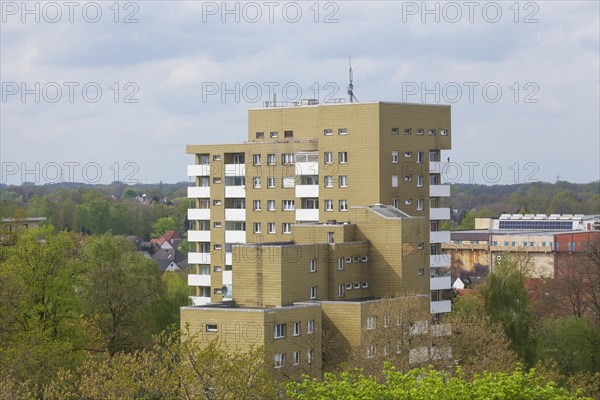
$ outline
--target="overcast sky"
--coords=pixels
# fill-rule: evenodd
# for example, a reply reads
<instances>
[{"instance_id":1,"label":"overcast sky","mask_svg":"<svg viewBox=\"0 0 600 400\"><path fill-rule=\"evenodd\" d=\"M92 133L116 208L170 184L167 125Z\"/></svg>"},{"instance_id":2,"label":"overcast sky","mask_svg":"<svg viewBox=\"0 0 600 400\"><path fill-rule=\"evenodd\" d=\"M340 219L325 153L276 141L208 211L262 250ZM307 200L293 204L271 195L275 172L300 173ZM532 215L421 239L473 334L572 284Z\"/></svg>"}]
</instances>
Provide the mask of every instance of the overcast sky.
<instances>
[{"instance_id":1,"label":"overcast sky","mask_svg":"<svg viewBox=\"0 0 600 400\"><path fill-rule=\"evenodd\" d=\"M247 137L247 109L261 107L273 91L278 101L318 97L321 101L346 96L348 56L352 56L355 91L358 100L452 104L452 150L443 154L457 166L447 178L449 182L502 183L567 180L573 182L588 182L600 179L600 95L599 1L495 2L393 2L389 1L263 2L136 1L132 2L35 2L1 1L1 182L16 184L31 180L41 184L60 180L108 183L117 179L130 183L174 182L187 180L186 166L194 161L185 152L186 144L242 142Z\"/></svg>"}]
</instances>

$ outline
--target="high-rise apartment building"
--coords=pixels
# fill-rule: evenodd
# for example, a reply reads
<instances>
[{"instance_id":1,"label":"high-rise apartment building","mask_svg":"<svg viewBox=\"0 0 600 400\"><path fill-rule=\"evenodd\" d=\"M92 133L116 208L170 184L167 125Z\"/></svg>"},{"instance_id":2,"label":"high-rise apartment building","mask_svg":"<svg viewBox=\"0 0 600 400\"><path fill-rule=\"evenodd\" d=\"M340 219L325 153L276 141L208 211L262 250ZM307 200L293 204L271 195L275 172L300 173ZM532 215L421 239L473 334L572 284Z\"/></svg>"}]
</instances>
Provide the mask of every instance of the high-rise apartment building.
<instances>
[{"instance_id":1,"label":"high-rise apartment building","mask_svg":"<svg viewBox=\"0 0 600 400\"><path fill-rule=\"evenodd\" d=\"M190 224L188 240L192 245L188 260L191 267L189 277L194 307L182 308L182 323L190 322L196 331L211 334L224 331L218 324L229 321L228 336L247 337L243 332L233 333L242 320L262 328L252 343L271 344L281 347L290 331L307 332L326 320L338 327L348 343L361 343L359 332L368 321L366 310L374 300L406 294L422 295L430 299L430 312L434 314L450 311L450 300L446 295L451 286L449 272L450 262L441 256L441 243L451 240L448 233L440 231L440 222L450 218L450 209L443 206L443 198L449 196L449 186L440 184L443 165L441 151L451 149L450 106L380 102L319 105L310 100L297 106L254 109L249 111L248 141L240 144L188 145L186 151L195 156L195 164L188 167L188 174L196 182L187 192L194 206L187 211ZM297 358L319 360L318 351L305 346L304 351L274 352L276 365L285 361L296 364ZM354 329L341 322L358 318ZM270 321L278 315L286 322Z\"/></svg>"}]
</instances>

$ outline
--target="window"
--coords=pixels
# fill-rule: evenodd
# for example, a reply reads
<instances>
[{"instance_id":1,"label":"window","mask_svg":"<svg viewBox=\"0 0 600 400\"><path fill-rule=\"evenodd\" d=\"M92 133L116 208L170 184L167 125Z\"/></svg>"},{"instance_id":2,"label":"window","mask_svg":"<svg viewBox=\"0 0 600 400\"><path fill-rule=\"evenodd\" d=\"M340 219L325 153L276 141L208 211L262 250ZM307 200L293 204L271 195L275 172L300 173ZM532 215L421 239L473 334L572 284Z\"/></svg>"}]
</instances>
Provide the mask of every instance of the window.
<instances>
[{"instance_id":1,"label":"window","mask_svg":"<svg viewBox=\"0 0 600 400\"><path fill-rule=\"evenodd\" d=\"M267 200L267 205L268 211L276 211L276 209L275 200Z\"/></svg>"},{"instance_id":2,"label":"window","mask_svg":"<svg viewBox=\"0 0 600 400\"><path fill-rule=\"evenodd\" d=\"M198 186L201 187L209 187L210 185L210 181L209 177L198 177Z\"/></svg>"},{"instance_id":3,"label":"window","mask_svg":"<svg viewBox=\"0 0 600 400\"><path fill-rule=\"evenodd\" d=\"M424 133L424 129L417 129L416 134L419 135L423 135Z\"/></svg>"},{"instance_id":4,"label":"window","mask_svg":"<svg viewBox=\"0 0 600 400\"><path fill-rule=\"evenodd\" d=\"M411 135L412 133L412 129L410 128L405 128L404 130L404 134L407 135Z\"/></svg>"},{"instance_id":5,"label":"window","mask_svg":"<svg viewBox=\"0 0 600 400\"><path fill-rule=\"evenodd\" d=\"M412 152L408 151L406 152L404 152L404 157L407 158L411 158L412 156Z\"/></svg>"},{"instance_id":6,"label":"window","mask_svg":"<svg viewBox=\"0 0 600 400\"><path fill-rule=\"evenodd\" d=\"M254 222L253 225L253 232L257 234L260 233L261 233L261 222Z\"/></svg>"},{"instance_id":7,"label":"window","mask_svg":"<svg viewBox=\"0 0 600 400\"><path fill-rule=\"evenodd\" d=\"M271 131L270 134L270 138L278 138L278 132L276 131Z\"/></svg>"},{"instance_id":8,"label":"window","mask_svg":"<svg viewBox=\"0 0 600 400\"><path fill-rule=\"evenodd\" d=\"M344 297L345 295L345 285L343 284L339 284L338 287L338 297Z\"/></svg>"},{"instance_id":9,"label":"window","mask_svg":"<svg viewBox=\"0 0 600 400\"><path fill-rule=\"evenodd\" d=\"M418 175L417 178L417 184L416 182L417 187L422 187L423 185L423 177L422 175Z\"/></svg>"},{"instance_id":10,"label":"window","mask_svg":"<svg viewBox=\"0 0 600 400\"><path fill-rule=\"evenodd\" d=\"M348 133L347 128L339 128L338 130L338 134L341 135L347 135Z\"/></svg>"},{"instance_id":11,"label":"window","mask_svg":"<svg viewBox=\"0 0 600 400\"><path fill-rule=\"evenodd\" d=\"M293 200L282 200L282 207L283 211L293 211L295 208L295 201Z\"/></svg>"},{"instance_id":12,"label":"window","mask_svg":"<svg viewBox=\"0 0 600 400\"><path fill-rule=\"evenodd\" d=\"M330 244L334 244L335 242L335 236L334 232L327 232L327 243Z\"/></svg>"},{"instance_id":13,"label":"window","mask_svg":"<svg viewBox=\"0 0 600 400\"><path fill-rule=\"evenodd\" d=\"M222 267L220 266L214 266L213 271L216 272L222 272Z\"/></svg>"},{"instance_id":14,"label":"window","mask_svg":"<svg viewBox=\"0 0 600 400\"><path fill-rule=\"evenodd\" d=\"M374 358L376 355L376 345L374 344L369 344L367 348L367 357L370 358Z\"/></svg>"},{"instance_id":15,"label":"window","mask_svg":"<svg viewBox=\"0 0 600 400\"><path fill-rule=\"evenodd\" d=\"M360 282L355 282L354 285L354 289L360 289Z\"/></svg>"},{"instance_id":16,"label":"window","mask_svg":"<svg viewBox=\"0 0 600 400\"><path fill-rule=\"evenodd\" d=\"M261 200L254 200L253 203L253 207L254 211L260 211L261 209Z\"/></svg>"},{"instance_id":17,"label":"window","mask_svg":"<svg viewBox=\"0 0 600 400\"><path fill-rule=\"evenodd\" d=\"M282 230L283 234L291 234L291 223L282 223Z\"/></svg>"},{"instance_id":18,"label":"window","mask_svg":"<svg viewBox=\"0 0 600 400\"><path fill-rule=\"evenodd\" d=\"M368 288L368 282L362 282L362 288Z\"/></svg>"},{"instance_id":19,"label":"window","mask_svg":"<svg viewBox=\"0 0 600 400\"><path fill-rule=\"evenodd\" d=\"M325 164L329 164L333 163L332 154L334 153L330 152L324 152L324 162Z\"/></svg>"},{"instance_id":20,"label":"window","mask_svg":"<svg viewBox=\"0 0 600 400\"><path fill-rule=\"evenodd\" d=\"M442 136L446 136L448 132L446 129L442 129L441 131L440 129L440 135Z\"/></svg>"},{"instance_id":21,"label":"window","mask_svg":"<svg viewBox=\"0 0 600 400\"><path fill-rule=\"evenodd\" d=\"M348 211L348 205L347 200L339 200L339 211Z\"/></svg>"},{"instance_id":22,"label":"window","mask_svg":"<svg viewBox=\"0 0 600 400\"><path fill-rule=\"evenodd\" d=\"M216 228L221 228L222 226L222 222L220 221L217 221L213 222L213 227Z\"/></svg>"},{"instance_id":23,"label":"window","mask_svg":"<svg viewBox=\"0 0 600 400\"><path fill-rule=\"evenodd\" d=\"M214 177L213 179L213 183L216 184L220 184L222 181L220 177Z\"/></svg>"},{"instance_id":24,"label":"window","mask_svg":"<svg viewBox=\"0 0 600 400\"><path fill-rule=\"evenodd\" d=\"M213 200L213 205L216 206L221 206L222 204L221 200Z\"/></svg>"},{"instance_id":25,"label":"window","mask_svg":"<svg viewBox=\"0 0 600 400\"><path fill-rule=\"evenodd\" d=\"M267 165L275 165L276 163L276 155L274 154L267 154Z\"/></svg>"},{"instance_id":26,"label":"window","mask_svg":"<svg viewBox=\"0 0 600 400\"><path fill-rule=\"evenodd\" d=\"M411 182L412 180L412 175L405 175L404 178L404 182Z\"/></svg>"},{"instance_id":27,"label":"window","mask_svg":"<svg viewBox=\"0 0 600 400\"><path fill-rule=\"evenodd\" d=\"M330 188L333 187L333 176L325 176L324 179L324 185L326 188Z\"/></svg>"},{"instance_id":28,"label":"window","mask_svg":"<svg viewBox=\"0 0 600 400\"><path fill-rule=\"evenodd\" d=\"M256 165L260 165L261 163L261 154L253 154L253 164Z\"/></svg>"},{"instance_id":29,"label":"window","mask_svg":"<svg viewBox=\"0 0 600 400\"><path fill-rule=\"evenodd\" d=\"M348 264L352 263L352 257L346 257L345 259L345 263Z\"/></svg>"},{"instance_id":30,"label":"window","mask_svg":"<svg viewBox=\"0 0 600 400\"><path fill-rule=\"evenodd\" d=\"M232 265L226 265L225 267L225 271L232 271Z\"/></svg>"},{"instance_id":31,"label":"window","mask_svg":"<svg viewBox=\"0 0 600 400\"><path fill-rule=\"evenodd\" d=\"M285 359L286 354L284 353L277 353L279 354L275 354L274 359L275 363L274 368L282 368L285 364Z\"/></svg>"},{"instance_id":32,"label":"window","mask_svg":"<svg viewBox=\"0 0 600 400\"><path fill-rule=\"evenodd\" d=\"M333 130L331 129L324 129L324 134L325 136L329 136L333 135Z\"/></svg>"},{"instance_id":33,"label":"window","mask_svg":"<svg viewBox=\"0 0 600 400\"><path fill-rule=\"evenodd\" d=\"M310 260L310 272L316 272L317 268L317 263L316 259L312 258Z\"/></svg>"},{"instance_id":34,"label":"window","mask_svg":"<svg viewBox=\"0 0 600 400\"><path fill-rule=\"evenodd\" d=\"M392 128L391 130L391 134L394 135L398 135L399 133L399 128Z\"/></svg>"},{"instance_id":35,"label":"window","mask_svg":"<svg viewBox=\"0 0 600 400\"><path fill-rule=\"evenodd\" d=\"M420 276L424 275L424 268L419 268L417 271L418 275Z\"/></svg>"},{"instance_id":36,"label":"window","mask_svg":"<svg viewBox=\"0 0 600 400\"><path fill-rule=\"evenodd\" d=\"M392 206L395 208L399 208L399 199L392 199Z\"/></svg>"},{"instance_id":37,"label":"window","mask_svg":"<svg viewBox=\"0 0 600 400\"><path fill-rule=\"evenodd\" d=\"M354 263L360 263L361 259L360 256L356 256L352 257L354 258Z\"/></svg>"},{"instance_id":38,"label":"window","mask_svg":"<svg viewBox=\"0 0 600 400\"><path fill-rule=\"evenodd\" d=\"M294 322L293 325L293 336L299 336L301 333L301 323L299 322Z\"/></svg>"},{"instance_id":39,"label":"window","mask_svg":"<svg viewBox=\"0 0 600 400\"><path fill-rule=\"evenodd\" d=\"M286 324L284 323L282 324L275 324L274 331L274 338L276 339L285 338L286 334Z\"/></svg>"},{"instance_id":40,"label":"window","mask_svg":"<svg viewBox=\"0 0 600 400\"><path fill-rule=\"evenodd\" d=\"M416 162L418 163L422 163L423 161L423 152L417 152L417 157Z\"/></svg>"},{"instance_id":41,"label":"window","mask_svg":"<svg viewBox=\"0 0 600 400\"><path fill-rule=\"evenodd\" d=\"M384 315L383 324L384 328L388 328L389 326L389 317L386 313L386 315Z\"/></svg>"},{"instance_id":42,"label":"window","mask_svg":"<svg viewBox=\"0 0 600 400\"><path fill-rule=\"evenodd\" d=\"M293 131L284 131L284 138L292 138L293 136Z\"/></svg>"},{"instance_id":43,"label":"window","mask_svg":"<svg viewBox=\"0 0 600 400\"><path fill-rule=\"evenodd\" d=\"M200 265L200 275L210 275L210 265L206 265Z\"/></svg>"},{"instance_id":44,"label":"window","mask_svg":"<svg viewBox=\"0 0 600 400\"><path fill-rule=\"evenodd\" d=\"M245 160L245 154L243 153L241 154L234 154L233 157L233 163L236 164L244 164Z\"/></svg>"},{"instance_id":45,"label":"window","mask_svg":"<svg viewBox=\"0 0 600 400\"><path fill-rule=\"evenodd\" d=\"M275 234L276 232L276 224L272 222L269 222L268 225L268 234Z\"/></svg>"},{"instance_id":46,"label":"window","mask_svg":"<svg viewBox=\"0 0 600 400\"><path fill-rule=\"evenodd\" d=\"M361 262L365 263L368 262L368 256L362 256L361 258Z\"/></svg>"},{"instance_id":47,"label":"window","mask_svg":"<svg viewBox=\"0 0 600 400\"><path fill-rule=\"evenodd\" d=\"M275 177L267 177L267 188L275 188Z\"/></svg>"},{"instance_id":48,"label":"window","mask_svg":"<svg viewBox=\"0 0 600 400\"><path fill-rule=\"evenodd\" d=\"M282 154L282 163L285 164L293 164L294 162L294 154L292 153L286 153Z\"/></svg>"},{"instance_id":49,"label":"window","mask_svg":"<svg viewBox=\"0 0 600 400\"><path fill-rule=\"evenodd\" d=\"M325 200L324 203L325 207L325 211L333 211L333 200Z\"/></svg>"},{"instance_id":50,"label":"window","mask_svg":"<svg viewBox=\"0 0 600 400\"><path fill-rule=\"evenodd\" d=\"M429 129L428 132L429 135L434 136L436 134L436 130L434 129Z\"/></svg>"},{"instance_id":51,"label":"window","mask_svg":"<svg viewBox=\"0 0 600 400\"><path fill-rule=\"evenodd\" d=\"M256 138L259 139L264 139L264 132L256 132Z\"/></svg>"},{"instance_id":52,"label":"window","mask_svg":"<svg viewBox=\"0 0 600 400\"><path fill-rule=\"evenodd\" d=\"M253 180L253 187L256 188L261 188L261 177L254 177Z\"/></svg>"},{"instance_id":53,"label":"window","mask_svg":"<svg viewBox=\"0 0 600 400\"><path fill-rule=\"evenodd\" d=\"M221 295L222 293L222 289L220 288L214 289L214 294L218 294Z\"/></svg>"},{"instance_id":54,"label":"window","mask_svg":"<svg viewBox=\"0 0 600 400\"><path fill-rule=\"evenodd\" d=\"M346 290L352 290L353 286L352 283L347 283L346 286Z\"/></svg>"},{"instance_id":55,"label":"window","mask_svg":"<svg viewBox=\"0 0 600 400\"><path fill-rule=\"evenodd\" d=\"M308 320L307 323L307 334L312 334L314 331L314 320Z\"/></svg>"},{"instance_id":56,"label":"window","mask_svg":"<svg viewBox=\"0 0 600 400\"><path fill-rule=\"evenodd\" d=\"M338 160L340 164L349 162L348 161L347 152L338 152Z\"/></svg>"},{"instance_id":57,"label":"window","mask_svg":"<svg viewBox=\"0 0 600 400\"><path fill-rule=\"evenodd\" d=\"M423 210L424 202L424 200L422 199L417 199L417 210Z\"/></svg>"},{"instance_id":58,"label":"window","mask_svg":"<svg viewBox=\"0 0 600 400\"><path fill-rule=\"evenodd\" d=\"M347 176L342 175L340 176L339 177L339 187L344 188L348 186L348 181Z\"/></svg>"},{"instance_id":59,"label":"window","mask_svg":"<svg viewBox=\"0 0 600 400\"><path fill-rule=\"evenodd\" d=\"M311 286L310 285L310 289L309 296L310 294L310 299L316 299L317 297L317 286L315 285Z\"/></svg>"},{"instance_id":60,"label":"window","mask_svg":"<svg viewBox=\"0 0 600 400\"><path fill-rule=\"evenodd\" d=\"M221 155L213 155L213 161L221 161Z\"/></svg>"},{"instance_id":61,"label":"window","mask_svg":"<svg viewBox=\"0 0 600 400\"><path fill-rule=\"evenodd\" d=\"M307 363L310 364L312 363L313 359L313 350L311 349L310 348L307 352Z\"/></svg>"},{"instance_id":62,"label":"window","mask_svg":"<svg viewBox=\"0 0 600 400\"><path fill-rule=\"evenodd\" d=\"M293 354L293 365L298 365L300 363L301 353L300 351L294 351Z\"/></svg>"},{"instance_id":63,"label":"window","mask_svg":"<svg viewBox=\"0 0 600 400\"><path fill-rule=\"evenodd\" d=\"M397 188L398 186L398 177L397 175L393 175L392 178L392 187L393 187Z\"/></svg>"},{"instance_id":64,"label":"window","mask_svg":"<svg viewBox=\"0 0 600 400\"><path fill-rule=\"evenodd\" d=\"M397 151L392 151L392 163L398 163L399 161L399 152Z\"/></svg>"},{"instance_id":65,"label":"window","mask_svg":"<svg viewBox=\"0 0 600 400\"><path fill-rule=\"evenodd\" d=\"M282 177L282 187L285 188L294 188L295 186L295 180L294 176L286 176Z\"/></svg>"},{"instance_id":66,"label":"window","mask_svg":"<svg viewBox=\"0 0 600 400\"><path fill-rule=\"evenodd\" d=\"M366 320L366 329L369 330L374 330L376 327L376 317L374 316L368 316Z\"/></svg>"},{"instance_id":67,"label":"window","mask_svg":"<svg viewBox=\"0 0 600 400\"><path fill-rule=\"evenodd\" d=\"M218 330L218 325L216 324L206 324L205 327L206 332L217 332Z\"/></svg>"},{"instance_id":68,"label":"window","mask_svg":"<svg viewBox=\"0 0 600 400\"><path fill-rule=\"evenodd\" d=\"M216 250L220 250L222 249L222 245L220 244L214 244L213 249Z\"/></svg>"},{"instance_id":69,"label":"window","mask_svg":"<svg viewBox=\"0 0 600 400\"><path fill-rule=\"evenodd\" d=\"M338 270L343 270L344 268L344 259L343 257L339 257L338 260L338 265L337 263L338 267Z\"/></svg>"}]
</instances>

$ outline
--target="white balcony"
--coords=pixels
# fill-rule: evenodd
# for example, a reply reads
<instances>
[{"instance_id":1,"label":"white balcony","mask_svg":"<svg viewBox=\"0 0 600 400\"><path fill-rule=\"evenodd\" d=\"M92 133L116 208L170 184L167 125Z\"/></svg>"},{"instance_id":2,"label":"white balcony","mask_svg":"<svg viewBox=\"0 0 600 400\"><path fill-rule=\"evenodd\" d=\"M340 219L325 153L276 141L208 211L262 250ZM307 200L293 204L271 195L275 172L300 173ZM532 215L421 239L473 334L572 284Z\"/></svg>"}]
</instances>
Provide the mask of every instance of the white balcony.
<instances>
[{"instance_id":1,"label":"white balcony","mask_svg":"<svg viewBox=\"0 0 600 400\"><path fill-rule=\"evenodd\" d=\"M245 198L246 196L246 190L245 186L225 186L225 197L228 198Z\"/></svg>"},{"instance_id":2,"label":"white balcony","mask_svg":"<svg viewBox=\"0 0 600 400\"><path fill-rule=\"evenodd\" d=\"M228 208L226 209L225 210L225 220L228 221L245 221L246 219L246 209Z\"/></svg>"},{"instance_id":3,"label":"white balcony","mask_svg":"<svg viewBox=\"0 0 600 400\"><path fill-rule=\"evenodd\" d=\"M448 162L432 161L429 164L429 173L436 174L444 174L449 163Z\"/></svg>"},{"instance_id":4,"label":"white balcony","mask_svg":"<svg viewBox=\"0 0 600 400\"><path fill-rule=\"evenodd\" d=\"M450 242L450 231L437 231L433 232L430 232L430 243L446 243Z\"/></svg>"},{"instance_id":5,"label":"white balcony","mask_svg":"<svg viewBox=\"0 0 600 400\"><path fill-rule=\"evenodd\" d=\"M245 176L245 172L246 166L245 164L225 164L225 176Z\"/></svg>"},{"instance_id":6,"label":"white balcony","mask_svg":"<svg viewBox=\"0 0 600 400\"><path fill-rule=\"evenodd\" d=\"M232 271L223 271L222 274L222 281L223 285L231 285L232 283Z\"/></svg>"},{"instance_id":7,"label":"white balcony","mask_svg":"<svg viewBox=\"0 0 600 400\"><path fill-rule=\"evenodd\" d=\"M244 231L238 231L226 230L225 233L225 242L228 243L246 243L246 232Z\"/></svg>"},{"instance_id":8,"label":"white balcony","mask_svg":"<svg viewBox=\"0 0 600 400\"><path fill-rule=\"evenodd\" d=\"M232 265L233 263L233 258L232 253L228 252L226 252L225 255L225 264L228 265Z\"/></svg>"},{"instance_id":9,"label":"white balcony","mask_svg":"<svg viewBox=\"0 0 600 400\"><path fill-rule=\"evenodd\" d=\"M188 276L188 286L211 286L211 277L210 275L190 274Z\"/></svg>"},{"instance_id":10,"label":"white balcony","mask_svg":"<svg viewBox=\"0 0 600 400\"><path fill-rule=\"evenodd\" d=\"M433 313L449 313L451 310L451 300L445 300L441 301L431 301L430 304L430 312Z\"/></svg>"},{"instance_id":11,"label":"white balcony","mask_svg":"<svg viewBox=\"0 0 600 400\"><path fill-rule=\"evenodd\" d=\"M210 187L188 187L187 190L187 197L190 198L209 198L210 196Z\"/></svg>"},{"instance_id":12,"label":"white balcony","mask_svg":"<svg viewBox=\"0 0 600 400\"><path fill-rule=\"evenodd\" d=\"M194 296L189 296L190 299L192 303L192 305L196 306L200 306L208 304L211 302L211 298L210 297Z\"/></svg>"},{"instance_id":13,"label":"white balcony","mask_svg":"<svg viewBox=\"0 0 600 400\"><path fill-rule=\"evenodd\" d=\"M210 209L188 209L187 216L189 220L209 220L210 218Z\"/></svg>"},{"instance_id":14,"label":"white balcony","mask_svg":"<svg viewBox=\"0 0 600 400\"><path fill-rule=\"evenodd\" d=\"M189 252L188 255L188 264L210 264L211 262L211 255L212 254L208 253Z\"/></svg>"},{"instance_id":15,"label":"white balcony","mask_svg":"<svg viewBox=\"0 0 600 400\"><path fill-rule=\"evenodd\" d=\"M295 188L295 196L298 198L304 198L308 197L311 198L315 198L319 196L319 185L296 185Z\"/></svg>"},{"instance_id":16,"label":"white balcony","mask_svg":"<svg viewBox=\"0 0 600 400\"><path fill-rule=\"evenodd\" d=\"M430 290L441 290L450 289L451 287L451 277L449 276L443 276L441 277L431 277L430 280Z\"/></svg>"},{"instance_id":17,"label":"white balcony","mask_svg":"<svg viewBox=\"0 0 600 400\"><path fill-rule=\"evenodd\" d=\"M203 164L201 165L188 165L187 168L187 175L190 176L210 176L211 170L211 168L210 164Z\"/></svg>"},{"instance_id":18,"label":"white balcony","mask_svg":"<svg viewBox=\"0 0 600 400\"><path fill-rule=\"evenodd\" d=\"M210 232L209 230L188 230L188 242L210 242L210 236L211 238Z\"/></svg>"},{"instance_id":19,"label":"white balcony","mask_svg":"<svg viewBox=\"0 0 600 400\"><path fill-rule=\"evenodd\" d=\"M450 195L450 186L448 185L430 185L430 197L449 197Z\"/></svg>"},{"instance_id":20,"label":"white balcony","mask_svg":"<svg viewBox=\"0 0 600 400\"><path fill-rule=\"evenodd\" d=\"M450 208L430 208L430 220L449 220L450 218Z\"/></svg>"},{"instance_id":21,"label":"white balcony","mask_svg":"<svg viewBox=\"0 0 600 400\"><path fill-rule=\"evenodd\" d=\"M318 162L296 162L295 165L296 175L318 175L319 173L319 167Z\"/></svg>"},{"instance_id":22,"label":"white balcony","mask_svg":"<svg viewBox=\"0 0 600 400\"><path fill-rule=\"evenodd\" d=\"M296 221L319 221L319 209L297 209L296 212Z\"/></svg>"},{"instance_id":23,"label":"white balcony","mask_svg":"<svg viewBox=\"0 0 600 400\"><path fill-rule=\"evenodd\" d=\"M451 266L451 256L448 254L437 254L435 255L430 255L430 268L450 268Z\"/></svg>"}]
</instances>

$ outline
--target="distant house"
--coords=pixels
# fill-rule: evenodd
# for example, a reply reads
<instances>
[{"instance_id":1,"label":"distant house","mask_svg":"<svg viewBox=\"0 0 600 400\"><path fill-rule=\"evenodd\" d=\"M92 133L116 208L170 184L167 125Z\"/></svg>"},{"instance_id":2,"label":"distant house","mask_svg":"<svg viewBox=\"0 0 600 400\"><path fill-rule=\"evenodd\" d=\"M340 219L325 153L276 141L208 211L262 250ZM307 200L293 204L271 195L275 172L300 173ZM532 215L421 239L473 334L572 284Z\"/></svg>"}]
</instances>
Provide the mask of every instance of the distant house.
<instances>
[{"instance_id":1,"label":"distant house","mask_svg":"<svg viewBox=\"0 0 600 400\"><path fill-rule=\"evenodd\" d=\"M20 218L2 218L1 222L3 227L7 227L7 231L17 231L21 229L33 228L38 227L48 219L45 217L24 217Z\"/></svg>"},{"instance_id":2,"label":"distant house","mask_svg":"<svg viewBox=\"0 0 600 400\"><path fill-rule=\"evenodd\" d=\"M158 244L159 247L163 249L177 249L180 244L181 244L182 240L181 236L180 236L174 231L166 231L163 235L158 238L152 239L151 242Z\"/></svg>"},{"instance_id":3,"label":"distant house","mask_svg":"<svg viewBox=\"0 0 600 400\"><path fill-rule=\"evenodd\" d=\"M168 271L181 271L187 268L188 263L187 258L183 253L175 249L168 249L160 248L153 254L152 259L159 263L161 273Z\"/></svg>"},{"instance_id":4,"label":"distant house","mask_svg":"<svg viewBox=\"0 0 600 400\"><path fill-rule=\"evenodd\" d=\"M127 235L126 238L134 245L136 249L139 249L140 244L144 241L138 236L136 235Z\"/></svg>"}]
</instances>

